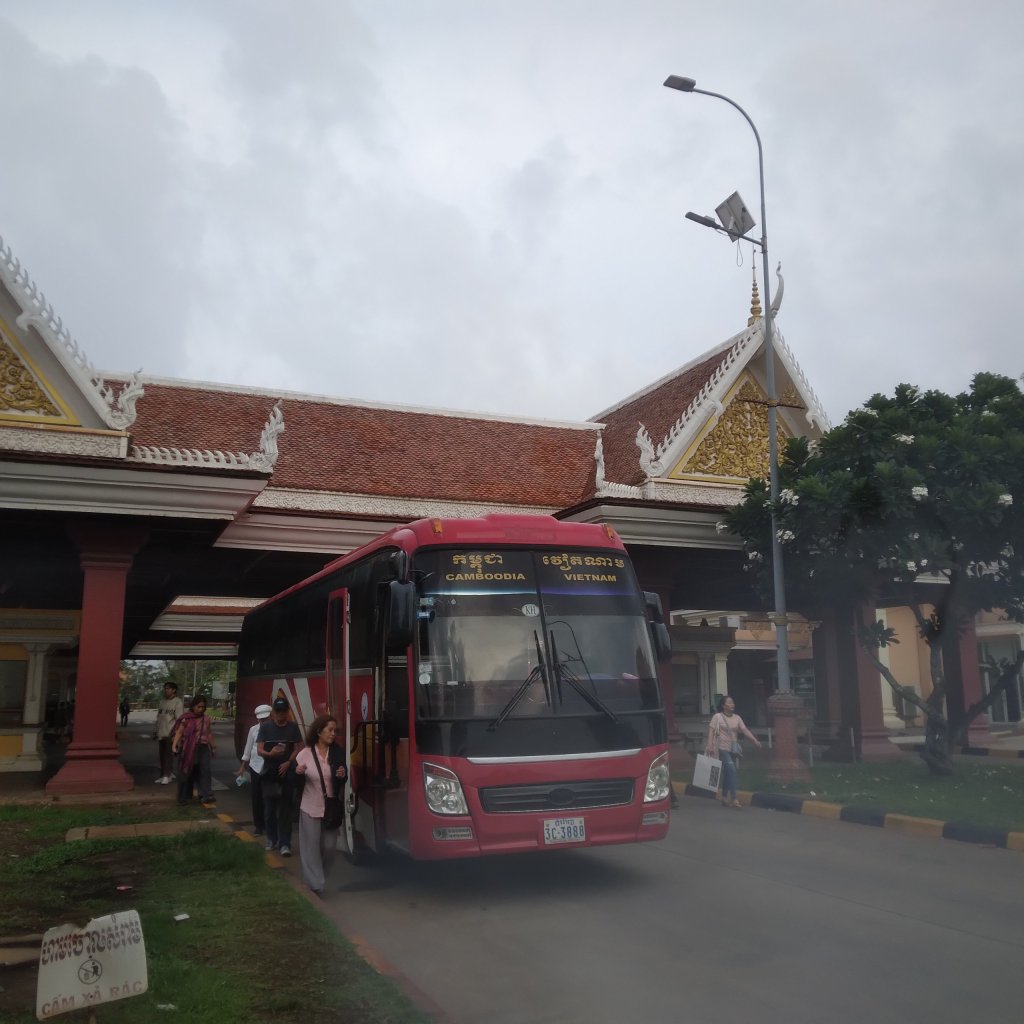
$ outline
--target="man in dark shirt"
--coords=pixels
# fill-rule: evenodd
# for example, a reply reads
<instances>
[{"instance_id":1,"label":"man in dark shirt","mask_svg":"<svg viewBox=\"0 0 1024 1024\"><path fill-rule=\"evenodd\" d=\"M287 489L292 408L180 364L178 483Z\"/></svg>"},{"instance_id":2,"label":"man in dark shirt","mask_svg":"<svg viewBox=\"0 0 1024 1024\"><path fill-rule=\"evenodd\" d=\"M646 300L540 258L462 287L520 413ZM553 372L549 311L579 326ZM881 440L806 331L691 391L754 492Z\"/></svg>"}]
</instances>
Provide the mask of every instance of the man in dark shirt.
<instances>
[{"instance_id":1,"label":"man in dark shirt","mask_svg":"<svg viewBox=\"0 0 1024 1024\"><path fill-rule=\"evenodd\" d=\"M291 719L288 701L283 697L277 697L272 703L271 717L261 723L257 737L257 750L264 760L262 779L265 815L266 847L267 851L279 848L282 857L290 857L293 810L293 767L296 756L304 744L297 722Z\"/></svg>"}]
</instances>

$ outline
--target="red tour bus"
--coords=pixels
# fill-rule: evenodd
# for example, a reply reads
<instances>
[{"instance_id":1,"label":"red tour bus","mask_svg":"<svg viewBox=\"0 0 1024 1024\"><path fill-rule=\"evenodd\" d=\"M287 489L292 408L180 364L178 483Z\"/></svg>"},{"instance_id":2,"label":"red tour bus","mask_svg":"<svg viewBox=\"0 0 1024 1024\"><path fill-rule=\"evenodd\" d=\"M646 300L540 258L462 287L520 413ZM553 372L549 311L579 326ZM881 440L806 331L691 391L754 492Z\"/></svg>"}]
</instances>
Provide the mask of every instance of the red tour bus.
<instances>
[{"instance_id":1,"label":"red tour bus","mask_svg":"<svg viewBox=\"0 0 1024 1024\"><path fill-rule=\"evenodd\" d=\"M420 859L454 858L496 853L657 840L668 831L670 783L666 724L654 659L671 653L657 595L641 593L623 544L610 527L560 522L545 516L492 515L479 519L425 519L393 529L253 610L245 617L239 648L236 735L238 748L254 720L254 706L284 695L303 731L314 715L329 708L337 717L347 756L344 835L352 858L394 848Z\"/></svg>"}]
</instances>

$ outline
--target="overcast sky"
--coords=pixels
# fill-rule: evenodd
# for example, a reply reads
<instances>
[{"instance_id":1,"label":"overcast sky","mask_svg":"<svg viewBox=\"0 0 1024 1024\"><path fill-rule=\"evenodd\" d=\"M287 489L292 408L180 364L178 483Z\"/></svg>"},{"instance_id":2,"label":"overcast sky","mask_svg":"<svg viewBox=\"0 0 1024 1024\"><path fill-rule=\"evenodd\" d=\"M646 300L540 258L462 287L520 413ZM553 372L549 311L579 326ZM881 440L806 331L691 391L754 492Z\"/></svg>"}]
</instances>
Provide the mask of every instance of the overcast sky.
<instances>
[{"instance_id":1,"label":"overcast sky","mask_svg":"<svg viewBox=\"0 0 1024 1024\"><path fill-rule=\"evenodd\" d=\"M760 221L756 144L744 119L721 100L664 89L667 74L687 75L745 107L764 143L770 257L782 261L787 287L778 325L834 423L872 394L904 381L958 392L979 369L1019 376L1024 366L1018 327L1024 294L1024 13L1008 0L727 3L687 0L364 0L37 0L0 0L0 55L6 78L0 98L0 231L97 368L411 404L566 420L588 418L745 328L750 303L751 250L683 219L687 209L707 213L736 189Z\"/></svg>"}]
</instances>

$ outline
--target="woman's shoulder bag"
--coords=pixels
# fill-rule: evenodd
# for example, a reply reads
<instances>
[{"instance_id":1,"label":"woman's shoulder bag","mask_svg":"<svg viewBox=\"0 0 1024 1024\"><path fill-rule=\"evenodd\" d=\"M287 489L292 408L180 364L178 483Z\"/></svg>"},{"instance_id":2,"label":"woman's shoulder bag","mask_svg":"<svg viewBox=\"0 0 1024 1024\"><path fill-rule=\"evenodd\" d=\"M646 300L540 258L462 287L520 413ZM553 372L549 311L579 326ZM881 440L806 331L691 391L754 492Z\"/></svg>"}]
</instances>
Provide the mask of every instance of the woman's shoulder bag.
<instances>
[{"instance_id":1,"label":"woman's shoulder bag","mask_svg":"<svg viewBox=\"0 0 1024 1024\"><path fill-rule=\"evenodd\" d=\"M316 746L309 749L320 780L324 799L324 814L322 820L322 827L327 830L337 830L343 822L343 807L341 799L336 796L328 796L325 781ZM330 754L328 754L328 762L330 767Z\"/></svg>"}]
</instances>

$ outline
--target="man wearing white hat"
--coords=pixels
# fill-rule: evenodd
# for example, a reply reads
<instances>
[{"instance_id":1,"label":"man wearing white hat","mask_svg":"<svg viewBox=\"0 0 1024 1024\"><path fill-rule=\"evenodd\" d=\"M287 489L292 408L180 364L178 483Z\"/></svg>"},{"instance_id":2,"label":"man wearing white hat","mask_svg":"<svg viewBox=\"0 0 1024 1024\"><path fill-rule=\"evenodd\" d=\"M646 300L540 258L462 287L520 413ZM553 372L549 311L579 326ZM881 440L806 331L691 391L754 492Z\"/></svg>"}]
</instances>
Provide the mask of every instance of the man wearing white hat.
<instances>
[{"instance_id":1,"label":"man wearing white hat","mask_svg":"<svg viewBox=\"0 0 1024 1024\"><path fill-rule=\"evenodd\" d=\"M261 775L263 768L263 758L259 753L256 739L260 724L271 715L271 705L261 704L254 709L257 721L249 730L237 776L241 780L248 768L251 786L252 816L255 836L261 836L265 830L264 804Z\"/></svg>"}]
</instances>

